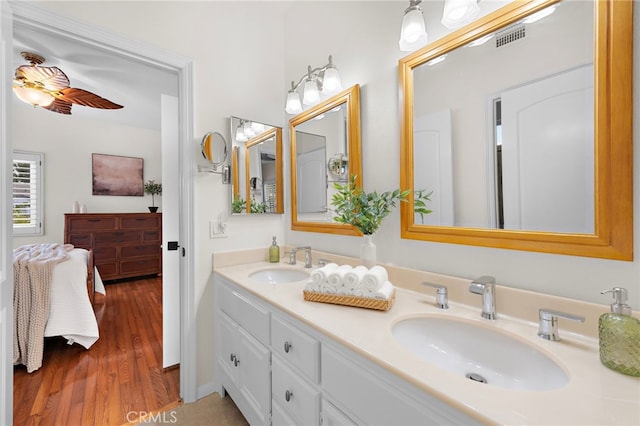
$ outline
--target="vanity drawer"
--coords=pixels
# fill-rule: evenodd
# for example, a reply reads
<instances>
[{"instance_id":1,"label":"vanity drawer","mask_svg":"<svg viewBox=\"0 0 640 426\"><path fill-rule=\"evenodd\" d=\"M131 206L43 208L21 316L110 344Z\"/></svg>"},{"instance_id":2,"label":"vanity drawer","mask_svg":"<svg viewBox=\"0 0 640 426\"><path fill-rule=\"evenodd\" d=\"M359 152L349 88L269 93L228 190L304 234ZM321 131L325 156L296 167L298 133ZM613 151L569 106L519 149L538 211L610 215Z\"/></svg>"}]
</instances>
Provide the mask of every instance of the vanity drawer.
<instances>
[{"instance_id":1,"label":"vanity drawer","mask_svg":"<svg viewBox=\"0 0 640 426\"><path fill-rule=\"evenodd\" d=\"M271 336L272 350L280 355L288 364L298 369L309 379L314 383L318 383L319 379L320 353L320 344L318 341L289 323L274 316L271 322Z\"/></svg>"},{"instance_id":2,"label":"vanity drawer","mask_svg":"<svg viewBox=\"0 0 640 426\"><path fill-rule=\"evenodd\" d=\"M272 398L285 412L298 421L298 424L307 425L319 425L320 393L309 384L302 378L285 366L284 362L279 359L276 355L272 359Z\"/></svg>"}]
</instances>

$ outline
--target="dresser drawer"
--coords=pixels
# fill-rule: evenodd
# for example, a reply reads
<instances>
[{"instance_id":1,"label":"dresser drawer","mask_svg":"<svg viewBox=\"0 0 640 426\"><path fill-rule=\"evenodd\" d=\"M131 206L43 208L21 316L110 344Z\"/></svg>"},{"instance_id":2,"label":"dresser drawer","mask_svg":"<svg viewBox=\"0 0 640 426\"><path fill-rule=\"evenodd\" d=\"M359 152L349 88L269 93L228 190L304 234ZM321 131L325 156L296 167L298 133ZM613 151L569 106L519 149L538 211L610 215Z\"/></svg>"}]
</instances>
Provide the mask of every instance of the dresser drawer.
<instances>
[{"instance_id":1,"label":"dresser drawer","mask_svg":"<svg viewBox=\"0 0 640 426\"><path fill-rule=\"evenodd\" d=\"M120 274L124 274L131 275L129 274L139 273L140 275L157 273L160 272L160 258L154 258L152 259L147 259L131 261L120 261Z\"/></svg>"},{"instance_id":2,"label":"dresser drawer","mask_svg":"<svg viewBox=\"0 0 640 426\"><path fill-rule=\"evenodd\" d=\"M138 245L134 246L126 246L122 247L120 252L121 254L120 258L123 260L134 257L149 256L160 256L161 253L159 245Z\"/></svg>"},{"instance_id":3,"label":"dresser drawer","mask_svg":"<svg viewBox=\"0 0 640 426\"><path fill-rule=\"evenodd\" d=\"M283 362L277 357L272 357L272 399L292 417L300 422L297 424L308 425L319 425L320 392L313 387L302 378L287 368Z\"/></svg>"},{"instance_id":4,"label":"dresser drawer","mask_svg":"<svg viewBox=\"0 0 640 426\"><path fill-rule=\"evenodd\" d=\"M116 217L94 217L81 215L68 219L68 225L67 232L84 231L109 230L117 229L116 226Z\"/></svg>"},{"instance_id":5,"label":"dresser drawer","mask_svg":"<svg viewBox=\"0 0 640 426\"><path fill-rule=\"evenodd\" d=\"M144 242L149 242L153 241L160 242L161 240L161 233L158 229L153 231L143 231L143 238L142 238Z\"/></svg>"},{"instance_id":6,"label":"dresser drawer","mask_svg":"<svg viewBox=\"0 0 640 426\"><path fill-rule=\"evenodd\" d=\"M93 249L95 263L103 263L108 260L117 260L117 251L116 247L99 247Z\"/></svg>"},{"instance_id":7,"label":"dresser drawer","mask_svg":"<svg viewBox=\"0 0 640 426\"><path fill-rule=\"evenodd\" d=\"M272 350L279 354L288 364L293 366L298 369L309 379L314 383L318 383L319 379L320 349L320 344L318 341L289 323L274 316L271 322L271 334Z\"/></svg>"},{"instance_id":8,"label":"dresser drawer","mask_svg":"<svg viewBox=\"0 0 640 426\"><path fill-rule=\"evenodd\" d=\"M117 278L118 273L117 262L115 261L100 262L96 261L95 265L99 273L102 280L107 280Z\"/></svg>"},{"instance_id":9,"label":"dresser drawer","mask_svg":"<svg viewBox=\"0 0 640 426\"><path fill-rule=\"evenodd\" d=\"M147 214L139 216L123 216L120 221L120 229L156 229L160 227L161 223L161 216L156 214Z\"/></svg>"},{"instance_id":10,"label":"dresser drawer","mask_svg":"<svg viewBox=\"0 0 640 426\"><path fill-rule=\"evenodd\" d=\"M129 242L137 242L141 241L141 233L136 231L115 231L113 232L102 232L94 234L94 245L106 245L122 243Z\"/></svg>"},{"instance_id":11,"label":"dresser drawer","mask_svg":"<svg viewBox=\"0 0 640 426\"><path fill-rule=\"evenodd\" d=\"M75 247L84 248L90 248L92 245L92 233L75 233L69 235L67 239L66 243L74 245Z\"/></svg>"}]
</instances>

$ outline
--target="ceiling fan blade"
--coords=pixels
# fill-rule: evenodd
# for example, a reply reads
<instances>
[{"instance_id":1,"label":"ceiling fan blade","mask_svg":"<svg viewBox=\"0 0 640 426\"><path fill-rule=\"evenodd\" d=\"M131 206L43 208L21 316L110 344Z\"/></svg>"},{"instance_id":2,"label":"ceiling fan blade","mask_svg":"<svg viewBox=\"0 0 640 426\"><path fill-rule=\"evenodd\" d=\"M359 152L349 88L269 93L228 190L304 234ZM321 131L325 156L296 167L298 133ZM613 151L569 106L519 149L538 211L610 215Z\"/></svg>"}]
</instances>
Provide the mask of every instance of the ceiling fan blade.
<instances>
[{"instance_id":1,"label":"ceiling fan blade","mask_svg":"<svg viewBox=\"0 0 640 426\"><path fill-rule=\"evenodd\" d=\"M70 102L57 98L48 106L41 107L54 112L67 115L71 115L71 109L72 105Z\"/></svg>"},{"instance_id":2,"label":"ceiling fan blade","mask_svg":"<svg viewBox=\"0 0 640 426\"><path fill-rule=\"evenodd\" d=\"M94 108L107 109L119 109L124 107L114 103L91 92L81 89L71 87L57 91L59 93L51 93L57 98L72 103Z\"/></svg>"},{"instance_id":3,"label":"ceiling fan blade","mask_svg":"<svg viewBox=\"0 0 640 426\"><path fill-rule=\"evenodd\" d=\"M43 85L48 90L55 91L68 88L70 84L70 81L63 71L56 67L45 67L28 65L24 65L17 68L15 74L17 80L25 80L31 82L37 82Z\"/></svg>"}]
</instances>

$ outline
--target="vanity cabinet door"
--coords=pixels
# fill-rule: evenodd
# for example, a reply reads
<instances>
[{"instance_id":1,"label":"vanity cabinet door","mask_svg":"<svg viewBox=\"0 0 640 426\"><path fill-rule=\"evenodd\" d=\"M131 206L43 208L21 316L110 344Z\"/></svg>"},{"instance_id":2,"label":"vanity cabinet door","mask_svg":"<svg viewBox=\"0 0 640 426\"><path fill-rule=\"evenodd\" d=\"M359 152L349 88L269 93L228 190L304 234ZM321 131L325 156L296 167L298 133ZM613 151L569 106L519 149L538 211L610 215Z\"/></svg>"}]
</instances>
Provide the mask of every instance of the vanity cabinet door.
<instances>
[{"instance_id":1,"label":"vanity cabinet door","mask_svg":"<svg viewBox=\"0 0 640 426\"><path fill-rule=\"evenodd\" d=\"M218 356L218 364L224 375L223 384L226 388L232 385L237 387L238 377L238 370L234 364L234 362L237 356L236 349L235 337L238 327L237 323L233 322L228 316L220 312L218 316L219 343Z\"/></svg>"},{"instance_id":2,"label":"vanity cabinet door","mask_svg":"<svg viewBox=\"0 0 640 426\"><path fill-rule=\"evenodd\" d=\"M357 424L341 411L332 404L323 398L322 403L322 413L321 411L322 426L357 426Z\"/></svg>"}]
</instances>

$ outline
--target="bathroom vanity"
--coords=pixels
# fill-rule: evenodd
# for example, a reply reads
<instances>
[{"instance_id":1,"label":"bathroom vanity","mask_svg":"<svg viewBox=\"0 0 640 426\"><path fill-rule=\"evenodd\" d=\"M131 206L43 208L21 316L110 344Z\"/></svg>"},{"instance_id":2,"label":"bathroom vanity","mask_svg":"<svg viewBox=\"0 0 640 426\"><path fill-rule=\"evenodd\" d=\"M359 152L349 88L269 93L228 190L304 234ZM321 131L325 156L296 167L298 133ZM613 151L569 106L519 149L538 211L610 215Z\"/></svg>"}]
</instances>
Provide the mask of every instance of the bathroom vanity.
<instances>
[{"instance_id":1,"label":"bathroom vanity","mask_svg":"<svg viewBox=\"0 0 640 426\"><path fill-rule=\"evenodd\" d=\"M220 394L228 393L251 424L327 425L362 424L374 425L429 424L640 424L640 379L616 373L599 364L597 338L572 332L560 322L562 341L552 342L537 338L537 323L502 313L498 303L498 317L494 322L480 317L480 300L473 295L465 300L469 280L443 277L452 297L448 311L435 307L435 291L403 288L403 282L427 273L388 267L390 278L396 287L396 299L388 312L304 301L302 293L305 280L273 284L253 280L249 276L254 272L275 267L265 261L237 262L237 255L222 254L214 256L216 362L215 385ZM516 389L489 382L481 383L426 362L397 341L392 329L403 320L423 317L449 319L507 335L539 352L558 366L566 381L547 390ZM577 313L587 316L586 327L592 327L597 318L599 305L583 304L588 307ZM304 270L303 265L291 266L280 264L278 268ZM512 290L498 286L497 292L504 295ZM570 309L580 309L583 303L577 301ZM538 303L538 296L522 299ZM531 310L524 306L512 308L525 312ZM555 308L553 300L548 300L549 307Z\"/></svg>"}]
</instances>

